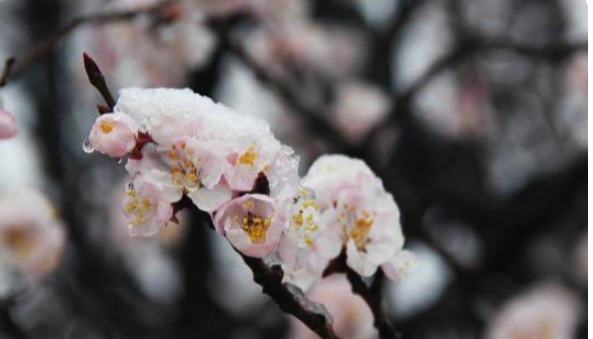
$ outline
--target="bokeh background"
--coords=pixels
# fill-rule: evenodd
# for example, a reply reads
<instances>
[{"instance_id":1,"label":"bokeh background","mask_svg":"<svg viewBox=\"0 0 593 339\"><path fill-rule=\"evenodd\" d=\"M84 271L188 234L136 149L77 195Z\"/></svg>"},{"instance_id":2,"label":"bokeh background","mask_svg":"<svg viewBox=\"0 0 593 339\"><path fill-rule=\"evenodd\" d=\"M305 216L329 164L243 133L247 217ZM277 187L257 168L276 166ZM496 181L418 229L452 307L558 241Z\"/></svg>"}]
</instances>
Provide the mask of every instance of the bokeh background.
<instances>
[{"instance_id":1,"label":"bokeh background","mask_svg":"<svg viewBox=\"0 0 593 339\"><path fill-rule=\"evenodd\" d=\"M582 0L188 0L169 4L120 21L84 23L60 37L0 89L5 106L18 120L18 136L0 143L0 194L7 201L21 190L33 188L44 193L53 204L66 232L66 244L57 268L38 282L16 288L0 274L0 338L309 338L251 280L251 274L230 247L188 211L181 226L152 239L129 239L120 208L126 178L124 169L106 157L83 152L82 145L96 117L95 105L102 101L85 77L81 52L86 51L97 61L113 91L126 86L159 87L188 87L239 111L267 119L277 137L302 156L301 173L322 153L343 153L364 159L382 179L401 209L403 230L419 262L403 282L384 286L385 309L403 338L569 339L586 337L587 295L587 5ZM0 58L19 57L46 43L54 33L75 18L117 11L139 11L159 5L151 0L1 0L0 5ZM335 287L317 293L320 300L346 311L336 316L349 339L376 338L362 304L349 300L347 288ZM562 327L560 333L545 328L534 337L516 337L510 329L518 323Z\"/></svg>"}]
</instances>

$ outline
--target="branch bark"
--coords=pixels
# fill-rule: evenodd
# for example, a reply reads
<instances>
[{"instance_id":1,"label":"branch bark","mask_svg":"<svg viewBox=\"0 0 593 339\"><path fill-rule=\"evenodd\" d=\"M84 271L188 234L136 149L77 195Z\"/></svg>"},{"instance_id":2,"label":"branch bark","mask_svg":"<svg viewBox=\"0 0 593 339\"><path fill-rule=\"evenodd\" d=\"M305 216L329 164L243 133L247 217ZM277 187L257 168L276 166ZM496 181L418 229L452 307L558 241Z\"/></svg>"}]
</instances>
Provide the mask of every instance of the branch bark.
<instances>
[{"instance_id":1,"label":"branch bark","mask_svg":"<svg viewBox=\"0 0 593 339\"><path fill-rule=\"evenodd\" d=\"M248 257L238 252L245 263L252 271L254 280L258 285L262 286L262 292L270 296L283 311L296 317L308 327L322 338L327 339L339 339L333 330L331 317L323 305L315 303L309 300L298 288L282 283L282 270L276 266L270 268L260 259Z\"/></svg>"}]
</instances>

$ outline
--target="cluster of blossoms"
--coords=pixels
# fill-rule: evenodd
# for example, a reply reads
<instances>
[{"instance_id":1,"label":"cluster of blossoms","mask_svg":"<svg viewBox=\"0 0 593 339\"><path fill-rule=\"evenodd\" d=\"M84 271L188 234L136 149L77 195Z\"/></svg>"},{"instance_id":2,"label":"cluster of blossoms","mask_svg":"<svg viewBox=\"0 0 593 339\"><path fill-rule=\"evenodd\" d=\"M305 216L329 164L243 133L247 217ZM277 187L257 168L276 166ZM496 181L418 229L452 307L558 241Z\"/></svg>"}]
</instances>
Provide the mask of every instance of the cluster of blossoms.
<instances>
[{"instance_id":1,"label":"cluster of blossoms","mask_svg":"<svg viewBox=\"0 0 593 339\"><path fill-rule=\"evenodd\" d=\"M157 85L176 86L186 81L187 69L198 69L207 64L211 57L218 40L216 34L209 28L208 20L243 14L251 16L264 23L275 22L283 22L299 16L306 12L306 2L301 0L179 0L166 2L158 0L115 0L105 6L113 11L140 10L160 6L160 10L147 15L142 15L128 22L102 26L91 26L80 30L72 41L74 48L86 51L104 60L103 69L113 76L112 82L121 87L130 85L130 78L136 84L144 86L153 86ZM88 11L89 3L80 3L81 11Z\"/></svg>"},{"instance_id":2,"label":"cluster of blossoms","mask_svg":"<svg viewBox=\"0 0 593 339\"><path fill-rule=\"evenodd\" d=\"M176 211L190 201L199 209L210 214L217 232L225 236L235 249L247 256L280 261L287 281L307 290L320 280L330 261L345 253L348 266L362 276L372 276L380 266L388 277L397 280L412 263L412 255L403 249L404 239L401 231L398 208L392 196L386 192L381 181L362 161L339 155L322 156L312 166L306 176L301 179L298 174L299 159L289 147L281 144L272 134L267 123L249 116L237 114L229 109L189 90L128 88L120 91L120 97L112 112L99 116L92 129L88 141L93 148L114 158L128 157L126 168L131 176L123 205L131 236L151 236L167 225L177 223Z\"/></svg>"},{"instance_id":3,"label":"cluster of blossoms","mask_svg":"<svg viewBox=\"0 0 593 339\"><path fill-rule=\"evenodd\" d=\"M5 110L2 99L0 97L0 140L5 139L13 138L16 134L16 122L14 116L9 112Z\"/></svg>"},{"instance_id":4,"label":"cluster of blossoms","mask_svg":"<svg viewBox=\"0 0 593 339\"><path fill-rule=\"evenodd\" d=\"M58 220L50 203L38 193L33 191L22 191L0 197L0 275L10 281L14 278L20 281L20 277L30 281L36 281L50 272L55 268L61 256L65 238L63 228ZM1 286L0 291L4 293L9 286ZM3 278L2 283L7 282Z\"/></svg>"}]
</instances>

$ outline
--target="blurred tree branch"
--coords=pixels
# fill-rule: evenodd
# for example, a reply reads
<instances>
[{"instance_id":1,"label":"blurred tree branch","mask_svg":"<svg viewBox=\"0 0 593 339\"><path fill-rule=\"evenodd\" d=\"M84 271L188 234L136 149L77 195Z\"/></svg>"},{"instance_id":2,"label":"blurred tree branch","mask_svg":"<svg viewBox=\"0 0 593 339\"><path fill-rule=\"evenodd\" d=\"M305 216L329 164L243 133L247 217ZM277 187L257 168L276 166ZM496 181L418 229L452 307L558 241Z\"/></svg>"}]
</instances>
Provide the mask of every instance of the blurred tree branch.
<instances>
[{"instance_id":1,"label":"blurred tree branch","mask_svg":"<svg viewBox=\"0 0 593 339\"><path fill-rule=\"evenodd\" d=\"M150 6L132 10L92 14L75 18L45 39L37 42L32 46L24 51L19 55L6 60L3 70L0 74L0 87L3 87L11 78L15 78L42 59L48 56L58 43L76 29L82 26L93 24L103 24L126 21L130 20L143 15L153 16L157 17L163 14L163 10L169 5L177 0L165 0Z\"/></svg>"}]
</instances>

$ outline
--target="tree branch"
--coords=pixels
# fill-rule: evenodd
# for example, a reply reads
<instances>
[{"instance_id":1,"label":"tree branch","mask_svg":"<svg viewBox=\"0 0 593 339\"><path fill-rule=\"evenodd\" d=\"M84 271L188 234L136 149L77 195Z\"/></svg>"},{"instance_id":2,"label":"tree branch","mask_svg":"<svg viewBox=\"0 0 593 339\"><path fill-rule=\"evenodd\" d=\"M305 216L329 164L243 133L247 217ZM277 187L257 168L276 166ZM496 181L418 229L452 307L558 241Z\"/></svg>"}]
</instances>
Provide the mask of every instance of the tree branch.
<instances>
[{"instance_id":1,"label":"tree branch","mask_svg":"<svg viewBox=\"0 0 593 339\"><path fill-rule=\"evenodd\" d=\"M44 40L36 43L17 57L13 57L6 60L3 70L0 76L0 87L3 87L9 80L17 77L30 67L38 62L47 56L59 42L77 28L85 25L94 24L101 24L125 21L130 20L143 15L158 16L162 11L167 6L175 2L175 0L165 0L156 4L138 9L123 11L118 11L88 15L79 17L72 20L62 28L57 31Z\"/></svg>"},{"instance_id":2,"label":"tree branch","mask_svg":"<svg viewBox=\"0 0 593 339\"><path fill-rule=\"evenodd\" d=\"M362 297L368 305L374 317L374 326L378 331L381 339L398 339L402 337L396 332L387 316L384 314L382 303L382 288L384 277L383 273L381 269L377 270L373 282L370 287L363 281L360 275L359 275L350 268L346 268L346 275L351 285L352 291Z\"/></svg>"},{"instance_id":3,"label":"tree branch","mask_svg":"<svg viewBox=\"0 0 593 339\"><path fill-rule=\"evenodd\" d=\"M262 287L262 292L271 297L284 312L293 315L321 337L325 339L339 339L333 330L331 317L323 305L315 303L306 298L301 290L291 285L282 284L283 271L277 266L270 268L260 259L248 257L238 252L247 266L252 270L253 276L255 282Z\"/></svg>"}]
</instances>

